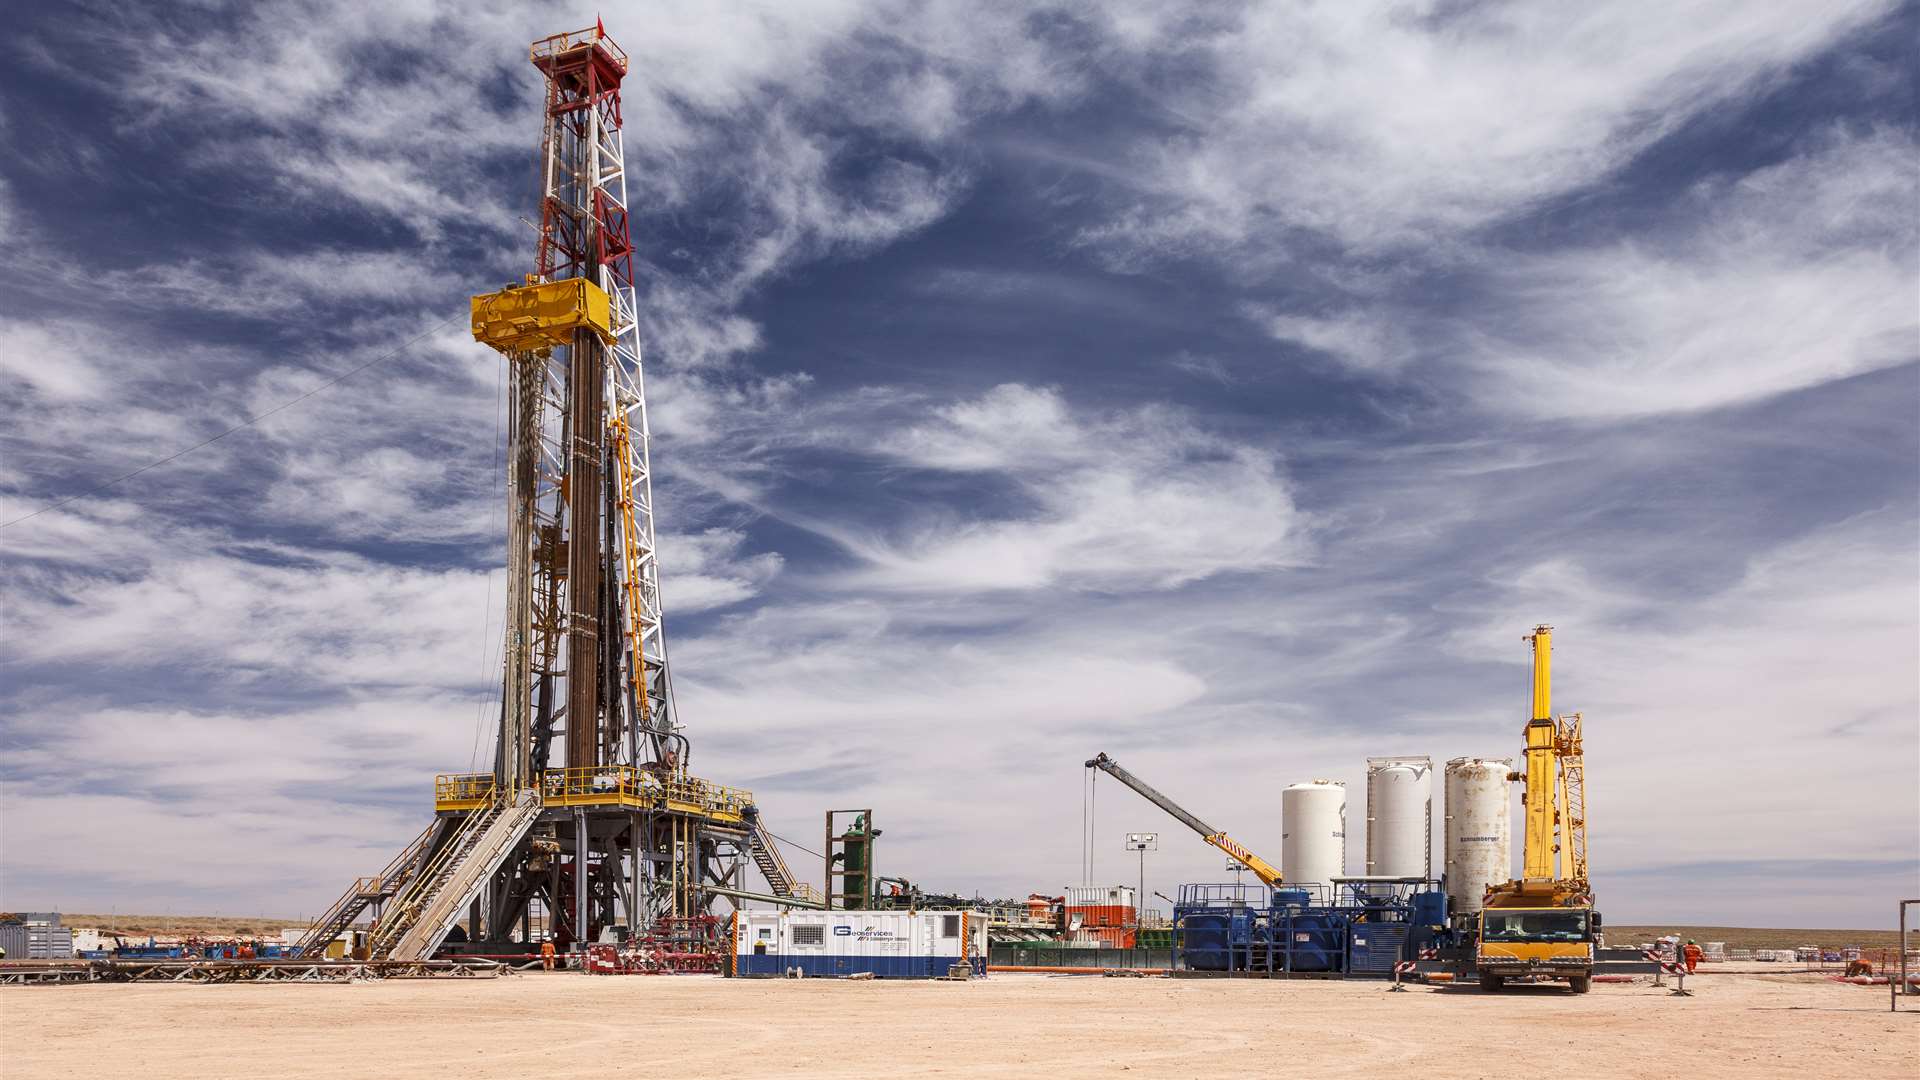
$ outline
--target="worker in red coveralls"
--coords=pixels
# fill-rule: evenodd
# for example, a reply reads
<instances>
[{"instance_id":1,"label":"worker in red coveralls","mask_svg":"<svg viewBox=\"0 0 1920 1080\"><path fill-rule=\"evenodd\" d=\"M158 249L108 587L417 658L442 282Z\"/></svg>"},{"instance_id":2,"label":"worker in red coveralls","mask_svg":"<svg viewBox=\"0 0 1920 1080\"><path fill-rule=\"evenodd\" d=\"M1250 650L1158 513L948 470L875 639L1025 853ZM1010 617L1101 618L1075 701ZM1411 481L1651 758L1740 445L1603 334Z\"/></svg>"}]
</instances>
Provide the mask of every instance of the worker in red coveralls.
<instances>
[{"instance_id":1,"label":"worker in red coveralls","mask_svg":"<svg viewBox=\"0 0 1920 1080\"><path fill-rule=\"evenodd\" d=\"M1690 938L1686 943L1682 951L1685 967L1688 974L1693 974L1703 955L1701 948Z\"/></svg>"},{"instance_id":2,"label":"worker in red coveralls","mask_svg":"<svg viewBox=\"0 0 1920 1080\"><path fill-rule=\"evenodd\" d=\"M541 951L542 968L547 971L553 971L556 963L556 950L552 941L542 942Z\"/></svg>"}]
</instances>

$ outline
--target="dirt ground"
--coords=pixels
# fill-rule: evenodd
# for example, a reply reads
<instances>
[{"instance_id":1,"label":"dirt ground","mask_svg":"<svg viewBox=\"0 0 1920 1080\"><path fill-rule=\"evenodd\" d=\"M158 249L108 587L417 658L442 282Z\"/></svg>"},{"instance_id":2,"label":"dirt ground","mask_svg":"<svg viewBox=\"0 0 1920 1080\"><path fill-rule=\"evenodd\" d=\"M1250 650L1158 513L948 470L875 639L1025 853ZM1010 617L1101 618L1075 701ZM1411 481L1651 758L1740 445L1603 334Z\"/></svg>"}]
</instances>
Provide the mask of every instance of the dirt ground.
<instances>
[{"instance_id":1,"label":"dirt ground","mask_svg":"<svg viewBox=\"0 0 1920 1080\"><path fill-rule=\"evenodd\" d=\"M337 985L0 987L0 1075L8 1078L138 1076L148 1079L239 1077L559 1078L617 1075L766 1077L1045 1076L1215 1077L1231 1072L1252 1075L1483 1077L1518 1074L1532 1054L1551 1053L1556 1077L1713 1077L1920 1076L1920 998L1890 1015L1886 988L1840 985L1817 976L1713 975L1692 979L1697 996L1679 999L1645 983L1597 986L1584 998L1543 986L1488 996L1470 988L1390 993L1378 982L1259 982L1004 975L970 983L722 980L714 977L597 977L565 973L530 973L479 982L393 981Z\"/></svg>"}]
</instances>

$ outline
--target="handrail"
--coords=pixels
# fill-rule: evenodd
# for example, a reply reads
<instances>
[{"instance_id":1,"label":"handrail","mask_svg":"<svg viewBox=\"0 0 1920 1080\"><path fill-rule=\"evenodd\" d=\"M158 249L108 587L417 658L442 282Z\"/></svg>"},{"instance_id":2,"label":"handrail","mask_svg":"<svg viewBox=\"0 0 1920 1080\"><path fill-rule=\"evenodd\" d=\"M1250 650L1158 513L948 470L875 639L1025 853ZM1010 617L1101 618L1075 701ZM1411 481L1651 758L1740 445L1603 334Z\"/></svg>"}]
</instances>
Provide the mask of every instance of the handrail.
<instances>
[{"instance_id":1,"label":"handrail","mask_svg":"<svg viewBox=\"0 0 1920 1080\"><path fill-rule=\"evenodd\" d=\"M633 803L657 804L661 802L689 804L706 813L743 818L754 797L750 791L716 784L691 776L661 777L656 771L625 765L609 765L545 769L532 783L543 803L555 806ZM493 801L497 795L492 773L442 774L435 779L435 803L445 809L470 808Z\"/></svg>"},{"instance_id":2,"label":"handrail","mask_svg":"<svg viewBox=\"0 0 1920 1080\"><path fill-rule=\"evenodd\" d=\"M824 903L824 894L809 883L798 880L777 847L775 837L756 816L750 823L750 851L777 894L783 886L790 896L804 901ZM773 879L776 874L779 878L778 883Z\"/></svg>"},{"instance_id":3,"label":"handrail","mask_svg":"<svg viewBox=\"0 0 1920 1080\"><path fill-rule=\"evenodd\" d=\"M376 876L356 878L350 888L318 919L309 927L297 946L302 956L309 955L310 950L322 948L372 902L397 892L410 878L405 872L405 867L416 859L433 833L434 826L430 825L407 845Z\"/></svg>"},{"instance_id":4,"label":"handrail","mask_svg":"<svg viewBox=\"0 0 1920 1080\"><path fill-rule=\"evenodd\" d=\"M472 815L478 826L456 838L460 846L427 884L427 890L413 894L410 915L381 936L381 951L390 959L413 960L427 957L484 885L486 879L518 843L541 810L529 792L518 798L497 800L485 813Z\"/></svg>"},{"instance_id":5,"label":"handrail","mask_svg":"<svg viewBox=\"0 0 1920 1080\"><path fill-rule=\"evenodd\" d=\"M604 29L597 25L585 29L552 35L533 43L529 53L530 59L537 63L540 59L564 53L583 46L596 45L603 49L623 74L628 70L628 58L626 53L605 34Z\"/></svg>"},{"instance_id":6,"label":"handrail","mask_svg":"<svg viewBox=\"0 0 1920 1080\"><path fill-rule=\"evenodd\" d=\"M432 860L410 879L405 897L397 897L393 907L373 930L369 943L376 955L385 951L409 930L437 890L432 887L436 879L451 868L481 836L507 804L496 799L484 809L475 811L462 822L460 828L435 854Z\"/></svg>"}]
</instances>

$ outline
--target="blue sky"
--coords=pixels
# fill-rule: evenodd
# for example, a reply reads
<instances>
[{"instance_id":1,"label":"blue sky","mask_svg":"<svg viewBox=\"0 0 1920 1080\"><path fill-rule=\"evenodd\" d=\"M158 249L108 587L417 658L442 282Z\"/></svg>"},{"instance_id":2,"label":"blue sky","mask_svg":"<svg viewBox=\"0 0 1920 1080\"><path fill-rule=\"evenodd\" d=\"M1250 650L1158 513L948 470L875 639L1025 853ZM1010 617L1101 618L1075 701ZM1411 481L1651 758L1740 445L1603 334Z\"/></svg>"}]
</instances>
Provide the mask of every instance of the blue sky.
<instances>
[{"instance_id":1,"label":"blue sky","mask_svg":"<svg viewBox=\"0 0 1920 1080\"><path fill-rule=\"evenodd\" d=\"M421 827L434 772L482 767L498 675L503 517L499 360L467 338L464 301L530 265L539 90L525 44L600 16L634 59L625 95L669 632L696 773L753 789L781 832L810 843L826 807L880 807L885 868L936 888L1014 896L1078 881L1081 760L1103 749L1274 859L1282 786L1320 776L1349 782L1355 871L1366 755L1509 756L1524 722L1528 627L1559 627L1558 704L1587 715L1598 895L1614 920L1866 927L1920 885L1919 241L1912 5L1727 3L1266 5L880 3L500 5L410 2L46 8L19 14L1 66L0 516L8 521L210 436L389 352L392 358L181 460L0 531L7 647L0 659L0 907L312 913ZM1220 877L1219 857L1146 805L1108 786L1097 823L1097 876L1130 880L1121 835L1159 829L1149 887Z\"/></svg>"}]
</instances>

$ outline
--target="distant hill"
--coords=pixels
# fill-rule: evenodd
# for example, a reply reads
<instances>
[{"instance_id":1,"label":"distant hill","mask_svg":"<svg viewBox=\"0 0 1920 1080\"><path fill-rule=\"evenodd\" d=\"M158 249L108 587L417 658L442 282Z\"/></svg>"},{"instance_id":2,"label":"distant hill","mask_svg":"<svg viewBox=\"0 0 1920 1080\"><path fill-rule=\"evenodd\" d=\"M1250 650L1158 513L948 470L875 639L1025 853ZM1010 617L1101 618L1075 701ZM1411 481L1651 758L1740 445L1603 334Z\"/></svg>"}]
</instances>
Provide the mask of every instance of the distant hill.
<instances>
[{"instance_id":1,"label":"distant hill","mask_svg":"<svg viewBox=\"0 0 1920 1080\"><path fill-rule=\"evenodd\" d=\"M1896 930L1831 929L1774 929L1710 926L1658 925L1619 925L1607 923L1604 928L1609 945L1628 945L1651 941L1656 937L1673 934L1700 942L1715 941L1725 942L1729 948L1760 949L1787 949L1805 945L1829 947L1858 946L1864 948L1891 949L1897 947L1899 934ZM1909 948L1920 947L1920 933L1909 933Z\"/></svg>"},{"instance_id":2,"label":"distant hill","mask_svg":"<svg viewBox=\"0 0 1920 1080\"><path fill-rule=\"evenodd\" d=\"M209 938L278 938L283 928L306 928L308 920L274 918L263 916L201 916L71 913L62 912L61 923L70 928L98 928L129 937L157 936L171 938L194 936Z\"/></svg>"}]
</instances>

